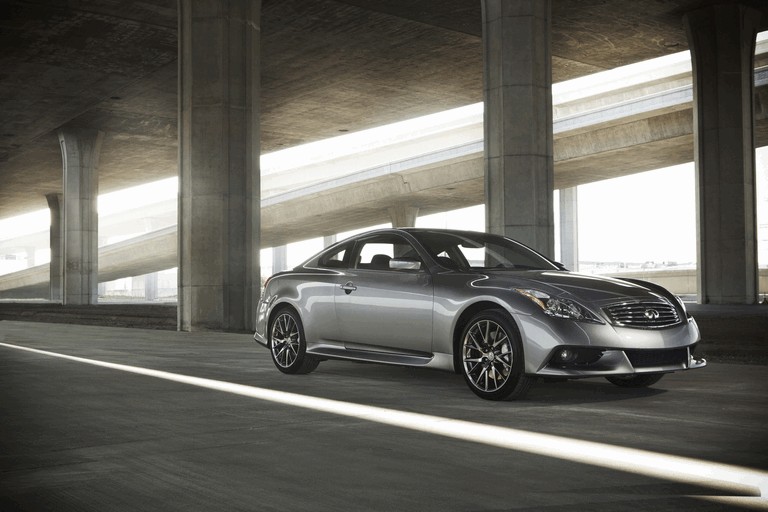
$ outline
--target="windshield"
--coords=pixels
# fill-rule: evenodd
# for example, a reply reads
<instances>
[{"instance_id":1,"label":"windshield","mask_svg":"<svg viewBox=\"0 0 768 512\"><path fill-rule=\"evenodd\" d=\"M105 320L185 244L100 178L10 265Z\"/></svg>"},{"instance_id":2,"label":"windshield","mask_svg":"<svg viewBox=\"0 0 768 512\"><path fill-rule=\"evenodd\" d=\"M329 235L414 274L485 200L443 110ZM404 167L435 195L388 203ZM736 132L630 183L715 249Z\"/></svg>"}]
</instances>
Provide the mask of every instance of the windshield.
<instances>
[{"instance_id":1,"label":"windshield","mask_svg":"<svg viewBox=\"0 0 768 512\"><path fill-rule=\"evenodd\" d=\"M412 233L436 261L444 267L457 270L500 270L560 270L557 266L539 254L523 245L512 240L500 236L481 233L448 233L430 232Z\"/></svg>"}]
</instances>

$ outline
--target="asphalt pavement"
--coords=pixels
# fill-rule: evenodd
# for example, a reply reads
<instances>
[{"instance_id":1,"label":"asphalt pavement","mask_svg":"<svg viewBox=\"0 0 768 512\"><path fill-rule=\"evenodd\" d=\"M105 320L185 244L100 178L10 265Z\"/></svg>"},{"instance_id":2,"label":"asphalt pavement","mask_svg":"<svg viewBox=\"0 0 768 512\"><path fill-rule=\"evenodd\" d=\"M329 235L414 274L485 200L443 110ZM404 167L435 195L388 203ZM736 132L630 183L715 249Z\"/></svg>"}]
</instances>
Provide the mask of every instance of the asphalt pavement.
<instances>
[{"instance_id":1,"label":"asphalt pavement","mask_svg":"<svg viewBox=\"0 0 768 512\"><path fill-rule=\"evenodd\" d=\"M706 369L670 374L650 389L630 390L615 387L603 379L537 383L524 401L486 402L472 395L459 375L430 370L327 361L309 376L284 376L273 367L268 352L243 334L168 331L4 321L0 323L0 511L344 511L709 511L768 509L768 500L755 496L768 491L768 368L764 365L711 363ZM617 468L598 460L604 451L611 458L630 457ZM712 468L707 478L685 476ZM570 453L576 447L582 451L577 461ZM656 465L657 474L640 466ZM744 474L758 481L738 481Z\"/></svg>"}]
</instances>

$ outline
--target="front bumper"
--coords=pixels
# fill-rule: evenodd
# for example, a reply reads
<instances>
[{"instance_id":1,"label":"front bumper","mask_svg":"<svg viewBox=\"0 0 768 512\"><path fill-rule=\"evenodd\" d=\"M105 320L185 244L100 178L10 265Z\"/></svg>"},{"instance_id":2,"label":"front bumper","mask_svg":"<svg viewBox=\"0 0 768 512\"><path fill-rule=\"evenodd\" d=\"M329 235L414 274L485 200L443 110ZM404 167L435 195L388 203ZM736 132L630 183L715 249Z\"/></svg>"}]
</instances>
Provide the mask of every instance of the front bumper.
<instances>
[{"instance_id":1,"label":"front bumper","mask_svg":"<svg viewBox=\"0 0 768 512\"><path fill-rule=\"evenodd\" d=\"M562 346L552 351L551 355L546 364L536 375L544 377L566 377L571 378L652 373L667 373L684 370L701 368L706 366L706 359L694 356L695 344L685 347L666 349L639 349L591 348Z\"/></svg>"},{"instance_id":2,"label":"front bumper","mask_svg":"<svg viewBox=\"0 0 768 512\"><path fill-rule=\"evenodd\" d=\"M254 341L265 347L268 347L267 340L266 342L266 337L262 334L258 332L256 332L253 337Z\"/></svg>"},{"instance_id":3,"label":"front bumper","mask_svg":"<svg viewBox=\"0 0 768 512\"><path fill-rule=\"evenodd\" d=\"M520 320L526 358L526 372L530 375L573 378L648 373L664 373L699 368L706 366L706 361L694 355L695 348L700 339L700 333L694 318L689 318L683 323L666 328L646 329L622 327L606 324L575 322L567 320L552 322L529 316Z\"/></svg>"},{"instance_id":4,"label":"front bumper","mask_svg":"<svg viewBox=\"0 0 768 512\"><path fill-rule=\"evenodd\" d=\"M253 338L256 342L263 346L268 348L267 334L268 324L268 316L271 308L270 307L274 302L274 295L271 299L267 299L266 295L262 294L258 304L255 332Z\"/></svg>"}]
</instances>

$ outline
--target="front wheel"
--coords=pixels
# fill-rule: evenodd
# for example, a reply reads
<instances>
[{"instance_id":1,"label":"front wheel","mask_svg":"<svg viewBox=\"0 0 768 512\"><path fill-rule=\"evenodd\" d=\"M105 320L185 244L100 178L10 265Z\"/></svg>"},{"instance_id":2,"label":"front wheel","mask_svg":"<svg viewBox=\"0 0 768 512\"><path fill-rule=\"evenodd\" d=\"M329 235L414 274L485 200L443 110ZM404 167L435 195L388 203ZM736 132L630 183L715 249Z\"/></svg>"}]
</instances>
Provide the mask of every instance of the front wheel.
<instances>
[{"instance_id":1,"label":"front wheel","mask_svg":"<svg viewBox=\"0 0 768 512\"><path fill-rule=\"evenodd\" d=\"M479 397L490 400L516 399L525 396L535 379L524 374L525 364L521 340L509 317L501 311L489 310L480 313L473 317L464 329L460 342L461 366L464 378L471 390Z\"/></svg>"},{"instance_id":2,"label":"front wheel","mask_svg":"<svg viewBox=\"0 0 768 512\"><path fill-rule=\"evenodd\" d=\"M658 382L662 378L664 374L660 373L649 373L647 374L611 376L607 376L606 379L613 384L620 387L631 388L641 388L650 386Z\"/></svg>"},{"instance_id":3,"label":"front wheel","mask_svg":"<svg viewBox=\"0 0 768 512\"><path fill-rule=\"evenodd\" d=\"M269 344L271 356L276 367L282 372L288 374L304 374L312 372L319 365L319 360L315 357L306 354L306 341L302 324L298 314L290 309L282 309L271 322L269 332Z\"/></svg>"}]
</instances>

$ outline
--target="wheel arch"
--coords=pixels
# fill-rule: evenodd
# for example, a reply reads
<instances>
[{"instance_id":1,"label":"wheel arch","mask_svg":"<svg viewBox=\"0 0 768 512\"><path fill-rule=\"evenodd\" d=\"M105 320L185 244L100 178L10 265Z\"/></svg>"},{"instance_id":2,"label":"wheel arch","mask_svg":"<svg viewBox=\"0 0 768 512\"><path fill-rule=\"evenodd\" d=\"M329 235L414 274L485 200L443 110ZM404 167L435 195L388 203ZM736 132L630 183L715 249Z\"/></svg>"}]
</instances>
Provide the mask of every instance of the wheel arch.
<instances>
[{"instance_id":1,"label":"wheel arch","mask_svg":"<svg viewBox=\"0 0 768 512\"><path fill-rule=\"evenodd\" d=\"M303 319L301 314L299 310L292 303L285 301L281 301L272 306L267 316L266 321L266 337L269 341L270 332L272 324L273 319L282 311L287 310L292 310L299 318L303 324Z\"/></svg>"},{"instance_id":2,"label":"wheel arch","mask_svg":"<svg viewBox=\"0 0 768 512\"><path fill-rule=\"evenodd\" d=\"M481 300L470 305L460 313L454 326L452 338L454 373L461 374L461 353L460 346L462 333L469 322L474 316L482 311L491 310L496 310L501 312L505 315L516 332L518 339L522 340L520 328L517 322L511 313L502 305L496 302L488 300Z\"/></svg>"}]
</instances>

